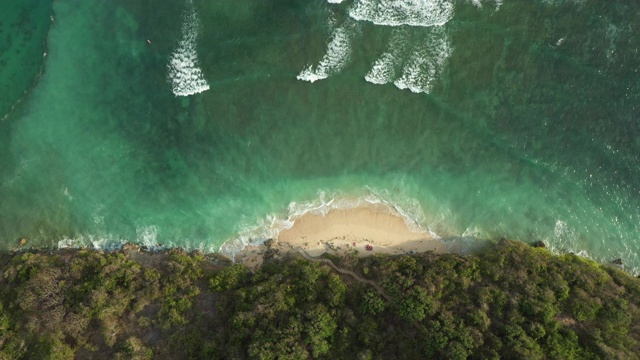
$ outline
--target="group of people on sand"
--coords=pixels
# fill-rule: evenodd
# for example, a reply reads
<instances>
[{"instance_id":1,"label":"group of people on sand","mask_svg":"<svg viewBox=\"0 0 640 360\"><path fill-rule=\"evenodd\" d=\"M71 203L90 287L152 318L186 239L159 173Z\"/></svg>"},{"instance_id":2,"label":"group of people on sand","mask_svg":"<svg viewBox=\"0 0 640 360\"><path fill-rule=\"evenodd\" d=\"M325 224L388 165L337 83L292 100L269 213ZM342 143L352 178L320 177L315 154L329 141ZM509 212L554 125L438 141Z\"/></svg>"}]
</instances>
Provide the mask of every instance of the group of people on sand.
<instances>
[{"instance_id":1,"label":"group of people on sand","mask_svg":"<svg viewBox=\"0 0 640 360\"><path fill-rule=\"evenodd\" d=\"M370 251L374 250L373 249L373 246L369 244L368 243L365 247L365 250ZM353 247L356 247L357 243L356 245L356 242L353 242Z\"/></svg>"}]
</instances>

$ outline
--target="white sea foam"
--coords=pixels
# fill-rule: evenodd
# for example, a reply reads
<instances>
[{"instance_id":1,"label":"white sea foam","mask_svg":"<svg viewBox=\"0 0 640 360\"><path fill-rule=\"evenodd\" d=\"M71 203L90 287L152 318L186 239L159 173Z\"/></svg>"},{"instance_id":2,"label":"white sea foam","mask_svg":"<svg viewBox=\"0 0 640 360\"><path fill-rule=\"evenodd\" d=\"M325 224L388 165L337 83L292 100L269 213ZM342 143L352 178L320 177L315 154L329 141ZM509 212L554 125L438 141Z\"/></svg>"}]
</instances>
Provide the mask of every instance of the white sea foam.
<instances>
[{"instance_id":1,"label":"white sea foam","mask_svg":"<svg viewBox=\"0 0 640 360\"><path fill-rule=\"evenodd\" d=\"M397 62L397 58L391 53L388 52L381 55L376 61L373 65L371 70L365 75L365 80L371 83L378 84L385 84L391 82L396 78L395 71L395 63Z\"/></svg>"},{"instance_id":2,"label":"white sea foam","mask_svg":"<svg viewBox=\"0 0 640 360\"><path fill-rule=\"evenodd\" d=\"M580 238L577 232L565 222L561 220L557 220L553 230L552 235L548 236L545 241L549 249L555 253L562 254L571 252L583 257L589 258L600 262L603 259L594 259L584 248L580 241Z\"/></svg>"},{"instance_id":3,"label":"white sea foam","mask_svg":"<svg viewBox=\"0 0 640 360\"><path fill-rule=\"evenodd\" d=\"M399 89L408 89L415 93L430 93L436 81L442 72L452 52L451 46L443 27L436 27L429 38L425 38L425 41L418 46L407 61L402 71L402 76L393 82Z\"/></svg>"},{"instance_id":4,"label":"white sea foam","mask_svg":"<svg viewBox=\"0 0 640 360\"><path fill-rule=\"evenodd\" d=\"M399 65L402 60L401 57L406 45L406 32L402 29L394 29L389 43L387 52L383 53L374 63L370 71L365 76L365 80L371 83L378 84L384 84L392 82L396 79Z\"/></svg>"},{"instance_id":5,"label":"white sea foam","mask_svg":"<svg viewBox=\"0 0 640 360\"><path fill-rule=\"evenodd\" d=\"M479 238L481 235L481 231L476 227L467 227L461 236L463 238Z\"/></svg>"},{"instance_id":6,"label":"white sea foam","mask_svg":"<svg viewBox=\"0 0 640 360\"><path fill-rule=\"evenodd\" d=\"M81 235L71 238L66 237L59 241L58 242L58 248L87 248L110 251L111 250L116 250L122 247L126 242L125 240L115 237L96 234L97 235Z\"/></svg>"},{"instance_id":7,"label":"white sea foam","mask_svg":"<svg viewBox=\"0 0 640 360\"><path fill-rule=\"evenodd\" d=\"M177 48L171 55L169 59L168 70L168 77L171 82L173 93L177 96L187 96L203 92L209 89L209 85L205 79L200 68L196 49L198 32L198 28L200 24L198 15L194 6L192 0L188 0L182 27L182 38Z\"/></svg>"},{"instance_id":8,"label":"white sea foam","mask_svg":"<svg viewBox=\"0 0 640 360\"><path fill-rule=\"evenodd\" d=\"M467 227L461 235L456 235L448 236L444 242L447 252L461 254L472 254L493 245L495 243L488 238L483 230L475 226Z\"/></svg>"},{"instance_id":9,"label":"white sea foam","mask_svg":"<svg viewBox=\"0 0 640 360\"><path fill-rule=\"evenodd\" d=\"M365 76L366 81L376 84L394 82L397 87L419 93L429 93L437 77L441 72L451 52L448 39L443 31L432 31L433 36L418 40L427 42L419 46L407 59L402 49L407 37L404 33L411 30L402 29L402 31L395 31L389 44L387 52L383 53L372 65L371 69ZM452 0L354 0L348 11L351 18L360 21L368 21L378 25L393 26L409 25L413 27L440 28L452 18L454 6ZM350 59L352 38L347 26L343 25L335 30L325 55L317 66L309 65L298 75L296 79L312 82L323 79L341 70ZM340 0L327 0L332 3L343 2ZM399 75L401 64L406 64Z\"/></svg>"},{"instance_id":10,"label":"white sea foam","mask_svg":"<svg viewBox=\"0 0 640 360\"><path fill-rule=\"evenodd\" d=\"M618 248L614 250L610 248L604 249L594 249L590 252L585 249L586 244L577 231L565 222L561 220L557 220L553 229L547 236L543 238L549 250L556 254L562 254L573 253L579 256L593 260L602 264L609 263L614 259L619 258L623 261L623 268L633 274L636 275L640 274L640 268L627 265L629 264L637 264L639 256L637 252L637 247L626 242L622 243L623 249Z\"/></svg>"},{"instance_id":11,"label":"white sea foam","mask_svg":"<svg viewBox=\"0 0 640 360\"><path fill-rule=\"evenodd\" d=\"M498 10L502 4L504 2L501 0L468 0L473 4L479 8L481 8L483 7L483 3L487 2L491 2L495 4L496 10Z\"/></svg>"},{"instance_id":12,"label":"white sea foam","mask_svg":"<svg viewBox=\"0 0 640 360\"><path fill-rule=\"evenodd\" d=\"M71 194L68 188L66 186L62 188L62 191L66 198L70 201L72 201L74 198Z\"/></svg>"},{"instance_id":13,"label":"white sea foam","mask_svg":"<svg viewBox=\"0 0 640 360\"><path fill-rule=\"evenodd\" d=\"M425 216L418 201L414 199L404 199L402 205L393 202L381 196L387 192L368 189L368 194L357 198L347 197L337 194L328 195L322 191L315 200L304 202L293 202L289 204L286 215L282 216L271 214L251 224L243 224L236 237L227 241L220 247L219 252L228 256L233 259L245 246L259 245L270 239L277 238L280 232L291 228L296 220L306 214L325 215L330 211L336 209L351 209L374 204L382 204L388 213L396 215L402 218L409 229L414 232L429 232L435 239L441 239L438 235L422 226Z\"/></svg>"},{"instance_id":14,"label":"white sea foam","mask_svg":"<svg viewBox=\"0 0 640 360\"><path fill-rule=\"evenodd\" d=\"M109 234L102 230L98 230L95 234L81 234L73 238L65 237L57 243L58 248L89 248L101 250L111 251L119 249L124 245L128 243L133 243L145 247L150 250L162 250L173 246L174 244L166 244L162 245L158 243L158 227L153 225L148 226L143 226L136 229L136 239L125 239L121 237ZM103 227L104 220L101 216L94 215L94 222L99 228ZM175 245L189 250L188 246L185 247L184 244L175 244Z\"/></svg>"},{"instance_id":15,"label":"white sea foam","mask_svg":"<svg viewBox=\"0 0 640 360\"><path fill-rule=\"evenodd\" d=\"M327 51L321 60L315 67L310 65L301 72L297 77L298 80L308 81L313 83L318 80L324 79L340 71L349 61L351 54L351 38L352 33L350 24L343 24L343 26L339 27L333 31L331 40L327 47Z\"/></svg>"},{"instance_id":16,"label":"white sea foam","mask_svg":"<svg viewBox=\"0 0 640 360\"><path fill-rule=\"evenodd\" d=\"M426 27L443 25L449 21L453 15L454 6L452 0L355 0L349 11L349 15L356 20L367 21L380 25L395 26L405 25Z\"/></svg>"},{"instance_id":17,"label":"white sea foam","mask_svg":"<svg viewBox=\"0 0 640 360\"><path fill-rule=\"evenodd\" d=\"M158 227L153 225L149 226L136 228L137 238L136 244L139 244L151 248L159 246L158 241Z\"/></svg>"},{"instance_id":18,"label":"white sea foam","mask_svg":"<svg viewBox=\"0 0 640 360\"><path fill-rule=\"evenodd\" d=\"M338 4L343 2L345 0L328 0L328 3Z\"/></svg>"},{"instance_id":19,"label":"white sea foam","mask_svg":"<svg viewBox=\"0 0 640 360\"><path fill-rule=\"evenodd\" d=\"M386 52L381 55L373 64L371 69L365 76L366 81L376 84L384 84L392 82L400 89L407 89L415 93L430 93L436 81L444 69L451 54L451 46L444 26L431 26L427 28L415 28L397 27L393 32ZM407 43L417 43L416 47L407 52Z\"/></svg>"}]
</instances>

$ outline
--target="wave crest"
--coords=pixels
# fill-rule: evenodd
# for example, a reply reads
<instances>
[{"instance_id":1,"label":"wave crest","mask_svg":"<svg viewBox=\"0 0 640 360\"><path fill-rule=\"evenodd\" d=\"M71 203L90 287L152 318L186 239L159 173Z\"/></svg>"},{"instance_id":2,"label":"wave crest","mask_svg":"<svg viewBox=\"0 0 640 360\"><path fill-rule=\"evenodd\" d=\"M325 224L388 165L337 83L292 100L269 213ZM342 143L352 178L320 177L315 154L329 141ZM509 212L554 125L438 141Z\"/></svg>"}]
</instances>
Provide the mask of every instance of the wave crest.
<instances>
[{"instance_id":1,"label":"wave crest","mask_svg":"<svg viewBox=\"0 0 640 360\"><path fill-rule=\"evenodd\" d=\"M205 79L200 68L196 49L198 32L198 28L200 24L196 10L191 0L187 4L187 9L185 13L182 28L182 38L177 48L171 55L169 59L168 70L168 77L171 82L173 93L177 96L188 96L203 92L209 89L209 85Z\"/></svg>"},{"instance_id":2,"label":"wave crest","mask_svg":"<svg viewBox=\"0 0 640 360\"><path fill-rule=\"evenodd\" d=\"M356 0L353 5L349 10L349 15L354 19L362 21L369 21L377 25L396 26L404 25L426 27L443 25L449 21L453 15L454 6L452 0Z\"/></svg>"},{"instance_id":3,"label":"wave crest","mask_svg":"<svg viewBox=\"0 0 640 360\"><path fill-rule=\"evenodd\" d=\"M332 34L332 38L327 47L327 51L316 67L309 66L301 71L297 78L299 80L314 82L318 80L324 79L340 71L347 63L351 56L351 35L348 24L334 30Z\"/></svg>"},{"instance_id":4,"label":"wave crest","mask_svg":"<svg viewBox=\"0 0 640 360\"><path fill-rule=\"evenodd\" d=\"M436 81L440 76L444 69L452 51L448 37L441 27L436 27L429 39L418 46L407 61L402 71L402 76L393 82L400 89L408 89L415 93L430 93Z\"/></svg>"},{"instance_id":5,"label":"wave crest","mask_svg":"<svg viewBox=\"0 0 640 360\"><path fill-rule=\"evenodd\" d=\"M370 71L365 76L365 80L371 83L378 84L385 84L394 81L397 77L399 71L398 67L402 65L402 55L405 51L406 47L406 32L402 30L394 29L388 46L388 50L379 57L374 63Z\"/></svg>"}]
</instances>

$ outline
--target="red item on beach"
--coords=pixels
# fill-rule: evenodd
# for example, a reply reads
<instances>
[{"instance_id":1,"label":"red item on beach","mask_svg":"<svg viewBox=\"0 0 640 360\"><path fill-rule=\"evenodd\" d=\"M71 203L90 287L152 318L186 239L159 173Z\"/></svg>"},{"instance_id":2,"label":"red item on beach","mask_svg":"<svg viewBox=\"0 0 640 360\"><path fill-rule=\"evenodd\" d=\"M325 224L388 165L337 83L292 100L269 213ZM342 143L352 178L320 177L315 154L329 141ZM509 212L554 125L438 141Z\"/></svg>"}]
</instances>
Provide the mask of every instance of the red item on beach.
<instances>
[{"instance_id":1,"label":"red item on beach","mask_svg":"<svg viewBox=\"0 0 640 360\"><path fill-rule=\"evenodd\" d=\"M368 251L372 251L373 249L374 248L370 245L368 243L365 247L366 250Z\"/></svg>"}]
</instances>

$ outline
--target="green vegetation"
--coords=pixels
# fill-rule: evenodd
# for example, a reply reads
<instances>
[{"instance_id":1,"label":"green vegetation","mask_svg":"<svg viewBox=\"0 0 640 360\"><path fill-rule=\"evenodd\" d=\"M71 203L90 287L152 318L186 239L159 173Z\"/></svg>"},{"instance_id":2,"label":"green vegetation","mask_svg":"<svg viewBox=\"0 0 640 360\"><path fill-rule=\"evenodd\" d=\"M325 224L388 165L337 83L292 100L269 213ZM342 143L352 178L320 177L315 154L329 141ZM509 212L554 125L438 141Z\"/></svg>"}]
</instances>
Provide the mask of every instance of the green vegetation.
<instances>
[{"instance_id":1,"label":"green vegetation","mask_svg":"<svg viewBox=\"0 0 640 360\"><path fill-rule=\"evenodd\" d=\"M473 256L427 253L414 256L372 257L361 259L333 259L338 267L347 268L380 285L380 290L319 263L295 257L268 261L256 274L239 265L220 266L200 254L173 250L166 253L141 253L129 250L111 253L84 250L0 255L0 359L113 359L252 358L263 359L347 358L351 359L426 358L469 359L515 358L522 359L638 359L640 352L640 280L620 270L572 255L556 256L546 250L511 241L503 241L494 248Z\"/></svg>"}]
</instances>

